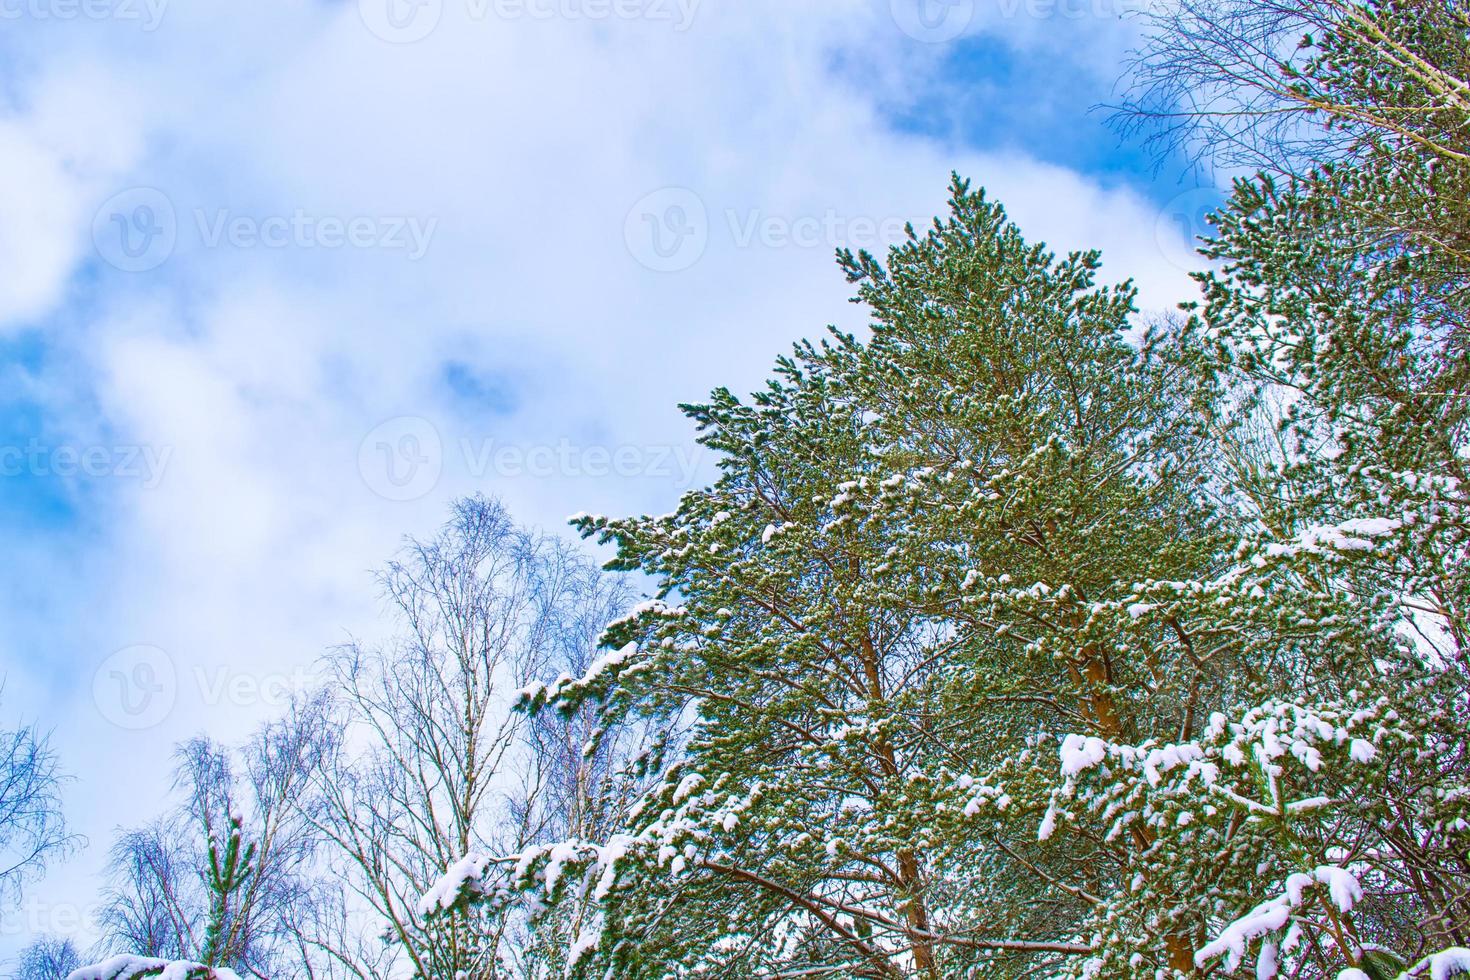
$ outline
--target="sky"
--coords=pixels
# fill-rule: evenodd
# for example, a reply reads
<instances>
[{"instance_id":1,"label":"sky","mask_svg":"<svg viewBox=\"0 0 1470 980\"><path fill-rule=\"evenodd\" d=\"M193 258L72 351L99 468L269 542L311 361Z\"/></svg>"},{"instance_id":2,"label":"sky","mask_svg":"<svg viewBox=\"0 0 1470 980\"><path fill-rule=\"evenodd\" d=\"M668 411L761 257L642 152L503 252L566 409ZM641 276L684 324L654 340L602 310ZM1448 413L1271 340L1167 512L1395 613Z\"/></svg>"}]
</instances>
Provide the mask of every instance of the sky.
<instances>
[{"instance_id":1,"label":"sky","mask_svg":"<svg viewBox=\"0 0 1470 980\"><path fill-rule=\"evenodd\" d=\"M42 931L85 939L112 836L158 813L174 744L196 733L237 740L312 682L315 661L329 646L387 628L371 576L408 535L431 533L460 494L497 495L520 521L556 530L572 512L663 513L714 471L677 406L722 385L751 391L794 340L865 323L832 259L836 247L880 249L942 210L951 170L990 190L1030 237L1059 250L1101 247L1105 280L1135 279L1146 311L1192 297L1190 241L1215 194L1177 161L1156 162L1108 128L1106 110L1137 28L1127 0L43 0L0 0L0 530L8 559L0 564L0 728L31 722L50 732L65 770L68 813L87 844L0 913L0 957Z\"/></svg>"}]
</instances>

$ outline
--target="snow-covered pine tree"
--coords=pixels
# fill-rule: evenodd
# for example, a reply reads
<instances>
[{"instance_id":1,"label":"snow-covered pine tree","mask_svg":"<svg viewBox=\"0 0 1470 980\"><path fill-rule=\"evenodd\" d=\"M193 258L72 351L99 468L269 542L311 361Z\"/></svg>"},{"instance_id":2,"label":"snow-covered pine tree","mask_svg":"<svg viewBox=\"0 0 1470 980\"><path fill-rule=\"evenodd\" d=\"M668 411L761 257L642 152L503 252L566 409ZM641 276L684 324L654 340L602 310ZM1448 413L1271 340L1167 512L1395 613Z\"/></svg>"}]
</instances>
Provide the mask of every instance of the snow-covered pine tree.
<instances>
[{"instance_id":1,"label":"snow-covered pine tree","mask_svg":"<svg viewBox=\"0 0 1470 980\"><path fill-rule=\"evenodd\" d=\"M1135 827L1121 842L1073 838L1062 848L1037 839L1057 773L1055 732L1121 742L1190 732L1230 684L1231 657L1164 659L1122 610L1139 581L1198 578L1222 561L1228 542L1203 490L1213 394L1163 331L1129 345L1132 287L1097 288L1095 252L1057 258L1024 240L1000 207L956 178L950 218L890 252L886 269L867 254L840 257L875 319L869 341L835 333L823 345L801 344L748 405L725 390L687 411L723 458L721 479L664 518L579 519L581 530L618 543L616 567L657 577L661 596L607 631L610 655L587 676L527 692L529 708L601 698L613 718L630 712L689 721L676 761L616 838L533 849L497 874L486 860L459 868L432 897L440 903L578 894L599 906L573 957L591 975L783 975L807 969L856 976L1010 975L1089 956L1098 909L1132 877L1132 855L1153 845L1150 831ZM1149 934L1161 957L1186 964L1195 952L1178 915L1155 917Z\"/></svg>"}]
</instances>

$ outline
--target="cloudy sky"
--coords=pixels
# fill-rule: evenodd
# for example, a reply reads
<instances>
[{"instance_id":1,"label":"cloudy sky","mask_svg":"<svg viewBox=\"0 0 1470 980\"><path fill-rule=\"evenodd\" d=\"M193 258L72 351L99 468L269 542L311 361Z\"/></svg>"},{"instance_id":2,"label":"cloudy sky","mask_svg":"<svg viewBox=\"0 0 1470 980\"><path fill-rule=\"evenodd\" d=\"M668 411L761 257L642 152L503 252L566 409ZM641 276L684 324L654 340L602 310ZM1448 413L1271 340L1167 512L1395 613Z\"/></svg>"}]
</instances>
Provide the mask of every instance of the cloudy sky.
<instances>
[{"instance_id":1,"label":"cloudy sky","mask_svg":"<svg viewBox=\"0 0 1470 980\"><path fill-rule=\"evenodd\" d=\"M0 956L37 931L80 931L113 831L157 812L173 743L198 731L234 739L271 714L328 645L381 628L370 572L409 534L432 530L457 494L498 494L523 521L558 528L570 512L661 512L710 471L676 405L721 384L749 391L792 340L863 321L831 259L836 246L877 248L941 210L951 169L1001 198L1026 232L1058 249L1101 246L1108 277L1137 279L1147 308L1162 309L1189 295L1187 241L1212 193L1116 139L1094 107L1111 99L1132 34L1126 0L74 0L0 0L0 523L7 559L0 567L0 726L31 720L50 730L72 781L66 791L75 826L91 843L4 913Z\"/></svg>"}]
</instances>

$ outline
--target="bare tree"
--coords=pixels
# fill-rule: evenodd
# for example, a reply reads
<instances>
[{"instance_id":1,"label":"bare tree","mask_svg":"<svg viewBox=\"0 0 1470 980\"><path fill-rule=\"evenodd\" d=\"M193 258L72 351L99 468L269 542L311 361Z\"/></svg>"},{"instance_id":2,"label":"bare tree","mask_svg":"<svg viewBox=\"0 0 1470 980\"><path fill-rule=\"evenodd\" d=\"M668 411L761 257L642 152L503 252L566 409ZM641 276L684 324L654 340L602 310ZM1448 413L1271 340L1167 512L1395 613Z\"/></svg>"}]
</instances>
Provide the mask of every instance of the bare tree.
<instances>
[{"instance_id":1,"label":"bare tree","mask_svg":"<svg viewBox=\"0 0 1470 980\"><path fill-rule=\"evenodd\" d=\"M1458 0L1383 0L1369 5L1353 0L1174 0L1149 5L1144 16L1145 40L1131 62L1128 97L1115 119L1125 133L1142 132L1162 157L1176 149L1225 167L1294 175L1355 152L1376 141L1412 146L1425 156L1461 166L1470 162L1465 143L1470 107L1470 55L1464 41L1470 30L1470 14ZM1359 76L1351 66L1373 64L1375 73ZM1333 47L1324 50L1322 41L1330 36Z\"/></svg>"},{"instance_id":2,"label":"bare tree","mask_svg":"<svg viewBox=\"0 0 1470 980\"><path fill-rule=\"evenodd\" d=\"M108 863L108 883L96 919L103 936L102 948L160 958L183 959L191 954L201 927L202 903L190 853L165 820L161 819L124 833L113 844Z\"/></svg>"},{"instance_id":3,"label":"bare tree","mask_svg":"<svg viewBox=\"0 0 1470 980\"><path fill-rule=\"evenodd\" d=\"M419 911L420 898L449 866L471 852L506 856L553 833L590 829L595 800L610 786L608 754L582 755L590 718L531 721L514 711L518 690L534 678L584 668L603 626L627 605L628 595L566 543L517 527L497 502L478 497L458 501L451 520L429 541L412 541L379 579L400 631L384 646L349 644L330 656L333 748L319 774L309 808L318 831L335 846L334 869L350 891L349 904L364 908L395 949L392 958L346 968L355 941L345 933L312 939L317 948L337 950L348 975L379 978L407 969L422 977L495 977L524 974L524 923L504 911L479 909L427 919Z\"/></svg>"},{"instance_id":4,"label":"bare tree","mask_svg":"<svg viewBox=\"0 0 1470 980\"><path fill-rule=\"evenodd\" d=\"M64 778L46 736L31 726L23 725L13 730L0 732L0 902L15 900L25 884L44 873L48 863L69 854L79 839L68 831L62 808L60 788Z\"/></svg>"},{"instance_id":5,"label":"bare tree","mask_svg":"<svg viewBox=\"0 0 1470 980\"><path fill-rule=\"evenodd\" d=\"M12 980L65 980L75 970L83 965L81 957L72 940L51 936L42 936L32 941L22 952L12 975Z\"/></svg>"}]
</instances>

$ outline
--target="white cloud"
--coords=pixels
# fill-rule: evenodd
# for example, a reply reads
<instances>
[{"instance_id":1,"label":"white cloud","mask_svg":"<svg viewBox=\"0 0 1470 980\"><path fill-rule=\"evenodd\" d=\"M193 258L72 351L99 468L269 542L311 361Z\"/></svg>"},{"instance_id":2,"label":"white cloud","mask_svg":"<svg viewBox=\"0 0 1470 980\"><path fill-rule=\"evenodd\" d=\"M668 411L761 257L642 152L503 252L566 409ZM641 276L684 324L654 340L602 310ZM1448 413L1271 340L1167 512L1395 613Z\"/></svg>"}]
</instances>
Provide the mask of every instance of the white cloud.
<instances>
[{"instance_id":1,"label":"white cloud","mask_svg":"<svg viewBox=\"0 0 1470 980\"><path fill-rule=\"evenodd\" d=\"M0 329L16 320L41 315L57 303L81 240L77 230L83 206L64 171L62 160L21 126L0 124L0 185L17 190L0 197L0 267L6 270L0 281Z\"/></svg>"},{"instance_id":2,"label":"white cloud","mask_svg":"<svg viewBox=\"0 0 1470 980\"><path fill-rule=\"evenodd\" d=\"M114 82L95 64L85 60L71 65L65 73L39 78L25 111L0 121L0 224L0 333L11 332L46 314L63 301L67 281L89 247L95 190L137 158L140 148L135 115L126 100L127 84Z\"/></svg>"}]
</instances>

